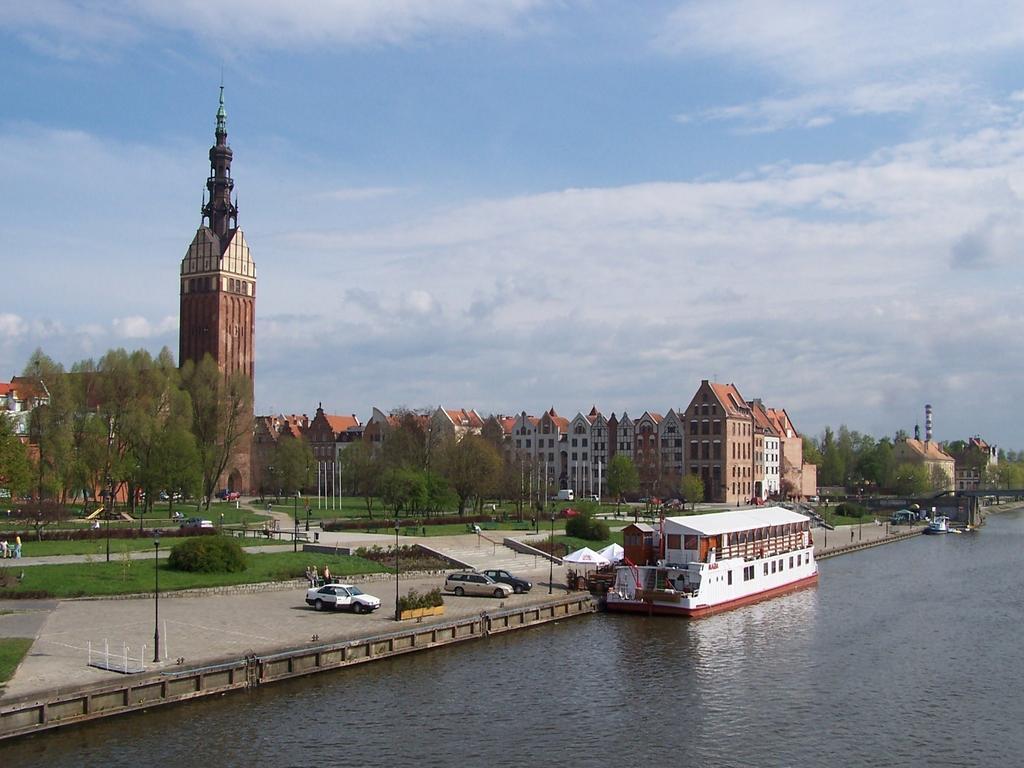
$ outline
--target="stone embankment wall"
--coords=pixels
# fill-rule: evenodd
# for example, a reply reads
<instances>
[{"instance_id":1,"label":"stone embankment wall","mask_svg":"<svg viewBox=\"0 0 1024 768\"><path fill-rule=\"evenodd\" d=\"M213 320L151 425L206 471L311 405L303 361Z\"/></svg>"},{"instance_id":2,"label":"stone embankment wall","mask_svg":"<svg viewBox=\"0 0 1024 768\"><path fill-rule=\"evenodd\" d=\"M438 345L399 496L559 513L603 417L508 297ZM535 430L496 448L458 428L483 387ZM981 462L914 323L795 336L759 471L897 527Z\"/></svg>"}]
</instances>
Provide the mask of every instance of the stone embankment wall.
<instances>
[{"instance_id":1,"label":"stone embankment wall","mask_svg":"<svg viewBox=\"0 0 1024 768\"><path fill-rule=\"evenodd\" d=\"M415 625L405 630L378 636L289 650L269 655L256 655L215 665L150 674L133 675L113 684L106 683L72 691L55 691L51 694L8 702L0 707L0 741L59 727L201 697L248 689L264 684L471 640L593 613L596 607L589 594L576 594L539 604L490 612L452 621Z\"/></svg>"}]
</instances>

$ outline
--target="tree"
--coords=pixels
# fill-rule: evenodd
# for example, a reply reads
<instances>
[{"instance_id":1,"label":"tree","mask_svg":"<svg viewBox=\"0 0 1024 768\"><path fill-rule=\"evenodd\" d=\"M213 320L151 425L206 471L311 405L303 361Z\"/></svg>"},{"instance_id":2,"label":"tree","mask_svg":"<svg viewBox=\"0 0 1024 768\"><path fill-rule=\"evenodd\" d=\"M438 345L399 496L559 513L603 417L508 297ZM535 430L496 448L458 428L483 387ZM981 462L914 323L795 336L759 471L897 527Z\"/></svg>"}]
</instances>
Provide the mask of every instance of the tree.
<instances>
[{"instance_id":1,"label":"tree","mask_svg":"<svg viewBox=\"0 0 1024 768\"><path fill-rule=\"evenodd\" d=\"M305 438L282 436L275 446L272 460L276 475L279 481L279 487L292 496L309 487L315 462L315 458L311 448Z\"/></svg>"},{"instance_id":2,"label":"tree","mask_svg":"<svg viewBox=\"0 0 1024 768\"><path fill-rule=\"evenodd\" d=\"M29 417L29 436L38 448L33 481L39 503L46 496L57 497L63 500L72 475L72 415L74 408L68 381L63 368L37 349L31 357L22 376L33 382L34 394L34 405Z\"/></svg>"},{"instance_id":3,"label":"tree","mask_svg":"<svg viewBox=\"0 0 1024 768\"><path fill-rule=\"evenodd\" d=\"M704 486L703 481L699 475L694 473L688 473L683 476L680 483L680 491L684 501L691 504L691 510L695 510L696 504L704 501Z\"/></svg>"},{"instance_id":4,"label":"tree","mask_svg":"<svg viewBox=\"0 0 1024 768\"><path fill-rule=\"evenodd\" d=\"M451 439L441 449L441 465L442 473L449 483L458 498L458 513L464 516L467 500L471 498L481 501L484 494L492 491L500 481L502 469L502 457L494 446L480 436L469 434L458 440Z\"/></svg>"},{"instance_id":5,"label":"tree","mask_svg":"<svg viewBox=\"0 0 1024 768\"><path fill-rule=\"evenodd\" d=\"M0 491L1 503L8 502L26 493L31 485L32 479L31 466L26 448L16 434L11 421L0 413Z\"/></svg>"},{"instance_id":6,"label":"tree","mask_svg":"<svg viewBox=\"0 0 1024 768\"><path fill-rule=\"evenodd\" d=\"M404 467L388 467L382 475L380 489L382 499L386 505L390 507L397 521L402 512L412 512L420 508L425 504L427 495L425 473L415 469Z\"/></svg>"},{"instance_id":7,"label":"tree","mask_svg":"<svg viewBox=\"0 0 1024 768\"><path fill-rule=\"evenodd\" d=\"M902 463L896 469L894 479L894 489L898 495L910 497L918 496L928 491L929 485L929 473L922 464Z\"/></svg>"},{"instance_id":8,"label":"tree","mask_svg":"<svg viewBox=\"0 0 1024 768\"><path fill-rule=\"evenodd\" d=\"M609 462L607 481L609 493L616 499L616 511L624 493L635 493L639 486L639 475L635 465L631 458L624 454L618 454Z\"/></svg>"},{"instance_id":9,"label":"tree","mask_svg":"<svg viewBox=\"0 0 1024 768\"><path fill-rule=\"evenodd\" d=\"M241 372L225 377L209 354L197 364L189 359L181 369L182 388L190 395L192 408L192 429L196 439L205 505L208 509L219 479L224 472L232 455L246 435L252 432L252 402L251 381Z\"/></svg>"},{"instance_id":10,"label":"tree","mask_svg":"<svg viewBox=\"0 0 1024 768\"><path fill-rule=\"evenodd\" d=\"M381 472L381 464L371 444L366 441L358 441L347 446L341 453L342 477L342 482L353 495L362 496L365 503L368 517L373 520L373 503L379 491Z\"/></svg>"},{"instance_id":11,"label":"tree","mask_svg":"<svg viewBox=\"0 0 1024 768\"><path fill-rule=\"evenodd\" d=\"M934 492L938 492L951 489L953 485L953 479L937 464L931 467L929 474L929 489Z\"/></svg>"}]
</instances>

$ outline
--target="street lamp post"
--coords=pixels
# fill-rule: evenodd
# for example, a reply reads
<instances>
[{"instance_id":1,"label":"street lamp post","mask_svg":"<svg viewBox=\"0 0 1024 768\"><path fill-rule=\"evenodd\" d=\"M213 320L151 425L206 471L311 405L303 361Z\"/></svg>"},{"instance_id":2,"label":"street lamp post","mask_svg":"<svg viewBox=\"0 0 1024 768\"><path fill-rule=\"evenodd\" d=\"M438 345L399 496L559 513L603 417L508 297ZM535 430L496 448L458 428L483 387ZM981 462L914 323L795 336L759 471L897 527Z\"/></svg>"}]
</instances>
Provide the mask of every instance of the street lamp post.
<instances>
[{"instance_id":1,"label":"street lamp post","mask_svg":"<svg viewBox=\"0 0 1024 768\"><path fill-rule=\"evenodd\" d=\"M154 593L155 616L154 635L154 656L153 660L155 664L160 661L159 611L159 558L160 532L158 530L154 532L154 551L155 555L154 564L155 592Z\"/></svg>"},{"instance_id":2,"label":"street lamp post","mask_svg":"<svg viewBox=\"0 0 1024 768\"><path fill-rule=\"evenodd\" d=\"M555 517L553 511L550 515L550 540L551 546L549 554L549 595L553 593L553 570L554 548L554 523Z\"/></svg>"},{"instance_id":3,"label":"street lamp post","mask_svg":"<svg viewBox=\"0 0 1024 768\"><path fill-rule=\"evenodd\" d=\"M114 490L113 481L109 476L106 478L107 490L107 505L104 511L104 516L106 539L106 562L110 563L110 513L114 503Z\"/></svg>"},{"instance_id":4,"label":"street lamp post","mask_svg":"<svg viewBox=\"0 0 1024 768\"><path fill-rule=\"evenodd\" d=\"M295 493L293 506L294 514L294 524L293 547L293 552L297 552L297 540L299 529L299 521L297 508L298 492Z\"/></svg>"},{"instance_id":5,"label":"street lamp post","mask_svg":"<svg viewBox=\"0 0 1024 768\"><path fill-rule=\"evenodd\" d=\"M310 523L311 509L307 504L306 511L306 516L305 531L308 533L310 529Z\"/></svg>"},{"instance_id":6,"label":"street lamp post","mask_svg":"<svg viewBox=\"0 0 1024 768\"><path fill-rule=\"evenodd\" d=\"M399 591L399 541L400 525L399 518L396 517L394 528L395 530L395 593L396 597L395 614L395 620L400 622Z\"/></svg>"}]
</instances>

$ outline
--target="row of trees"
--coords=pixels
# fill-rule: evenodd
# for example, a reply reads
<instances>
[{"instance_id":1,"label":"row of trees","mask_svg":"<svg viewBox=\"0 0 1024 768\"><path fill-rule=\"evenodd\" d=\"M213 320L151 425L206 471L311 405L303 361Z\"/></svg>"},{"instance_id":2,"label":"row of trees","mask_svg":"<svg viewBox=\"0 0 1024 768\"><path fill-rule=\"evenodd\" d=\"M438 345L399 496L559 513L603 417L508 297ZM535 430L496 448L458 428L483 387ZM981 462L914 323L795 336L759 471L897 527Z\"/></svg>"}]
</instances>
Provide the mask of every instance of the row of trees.
<instances>
[{"instance_id":1,"label":"row of trees","mask_svg":"<svg viewBox=\"0 0 1024 768\"><path fill-rule=\"evenodd\" d=\"M885 436L880 439L849 429L844 425L835 430L827 426L819 438L804 437L804 461L818 465L818 486L841 487L862 492L890 492L899 495L916 495L948 488L950 479L939 469L930 471L922 465L898 461L894 450L895 444L906 437L906 433L898 432L893 440ZM960 457L979 472L984 488L1020 488L1024 482L1024 457L1013 453L1001 454L999 463L990 467L984 453L971 451L963 440L939 444L952 457Z\"/></svg>"},{"instance_id":2,"label":"row of trees","mask_svg":"<svg viewBox=\"0 0 1024 768\"><path fill-rule=\"evenodd\" d=\"M134 501L144 498L149 508L160 491L205 496L208 504L233 452L252 427L251 384L242 374L225 378L209 355L198 365L188 361L180 370L166 347L155 358L146 351L109 350L101 359L80 361L67 370L37 349L24 369L23 377L38 384L41 402L31 411L27 430L33 453L18 439L9 420L0 418L0 486L13 496L29 494L64 504L82 499L88 506L110 487Z\"/></svg>"}]
</instances>

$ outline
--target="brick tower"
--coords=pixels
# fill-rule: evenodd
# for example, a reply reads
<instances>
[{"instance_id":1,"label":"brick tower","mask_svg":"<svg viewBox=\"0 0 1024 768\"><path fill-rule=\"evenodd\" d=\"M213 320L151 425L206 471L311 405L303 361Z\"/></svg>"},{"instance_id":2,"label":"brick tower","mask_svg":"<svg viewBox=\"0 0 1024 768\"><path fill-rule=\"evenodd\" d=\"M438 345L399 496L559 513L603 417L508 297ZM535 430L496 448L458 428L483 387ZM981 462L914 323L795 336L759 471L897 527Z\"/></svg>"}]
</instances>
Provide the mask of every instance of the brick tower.
<instances>
[{"instance_id":1,"label":"brick tower","mask_svg":"<svg viewBox=\"0 0 1024 768\"><path fill-rule=\"evenodd\" d=\"M255 267L242 230L238 225L237 195L233 201L234 180L231 176L232 151L227 143L227 119L222 85L216 118L215 143L208 152L211 166L201 209L202 221L181 263L180 286L179 365L191 360L198 363L206 354L210 354L226 377L240 371L253 383L256 278ZM241 491L250 490L251 469L249 463L251 440L246 440L231 459L222 486Z\"/></svg>"}]
</instances>

